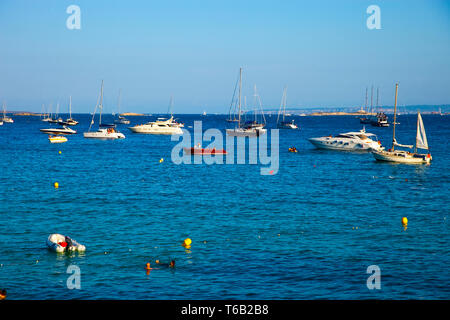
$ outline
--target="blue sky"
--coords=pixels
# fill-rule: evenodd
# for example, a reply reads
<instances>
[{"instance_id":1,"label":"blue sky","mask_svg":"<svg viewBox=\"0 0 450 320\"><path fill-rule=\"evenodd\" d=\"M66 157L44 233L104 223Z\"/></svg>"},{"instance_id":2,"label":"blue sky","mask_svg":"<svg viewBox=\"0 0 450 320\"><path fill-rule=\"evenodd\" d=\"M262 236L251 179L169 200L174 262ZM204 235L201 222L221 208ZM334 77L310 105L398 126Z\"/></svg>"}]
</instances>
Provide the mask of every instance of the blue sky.
<instances>
[{"instance_id":1,"label":"blue sky","mask_svg":"<svg viewBox=\"0 0 450 320\"><path fill-rule=\"evenodd\" d=\"M427 1L349 1L245 1L185 0L179 1L47 0L0 0L0 99L6 101L10 109L40 111L43 104L60 102L63 107L68 104L68 96L73 95L73 112L90 112L94 109L102 78L105 82L105 110L116 111L118 92L122 89L122 111L157 113L166 111L172 94L175 113L219 112L227 114L239 67L243 67L244 92L250 104L255 83L265 108L279 107L284 85L288 86L288 107L337 107L362 105L366 86L380 87L380 102L385 105L393 105L394 83L399 81L399 104L450 104L450 1ZM76 3L81 9L81 30L66 29L66 7ZM381 10L381 30L369 30L366 26L367 6L377 4Z\"/></svg>"}]
</instances>

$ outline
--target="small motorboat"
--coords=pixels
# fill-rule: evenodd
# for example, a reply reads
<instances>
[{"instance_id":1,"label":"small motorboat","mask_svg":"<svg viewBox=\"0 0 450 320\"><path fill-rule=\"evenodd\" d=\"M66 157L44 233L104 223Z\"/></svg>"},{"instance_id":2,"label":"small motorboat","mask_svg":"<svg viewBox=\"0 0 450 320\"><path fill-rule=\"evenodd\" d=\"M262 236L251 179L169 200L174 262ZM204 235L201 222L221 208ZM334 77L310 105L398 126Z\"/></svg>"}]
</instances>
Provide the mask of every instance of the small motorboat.
<instances>
[{"instance_id":1,"label":"small motorboat","mask_svg":"<svg viewBox=\"0 0 450 320\"><path fill-rule=\"evenodd\" d=\"M46 242L48 249L59 253L66 252L71 252L75 251L84 252L87 248L83 245L82 245L75 240L70 238L70 237L59 234L51 234L48 238Z\"/></svg>"},{"instance_id":2,"label":"small motorboat","mask_svg":"<svg viewBox=\"0 0 450 320\"><path fill-rule=\"evenodd\" d=\"M222 149L210 148L202 148L197 146L197 147L188 148L184 148L184 150L186 154L203 155L214 155L219 154L217 155L223 154L227 154L226 150Z\"/></svg>"},{"instance_id":3,"label":"small motorboat","mask_svg":"<svg viewBox=\"0 0 450 320\"><path fill-rule=\"evenodd\" d=\"M294 147L290 147L289 150L289 152L292 152L297 153L298 152L296 148Z\"/></svg>"},{"instance_id":4,"label":"small motorboat","mask_svg":"<svg viewBox=\"0 0 450 320\"><path fill-rule=\"evenodd\" d=\"M122 116L118 116L118 119L114 120L114 123L119 124L130 124L130 120L129 120Z\"/></svg>"},{"instance_id":5,"label":"small motorboat","mask_svg":"<svg viewBox=\"0 0 450 320\"><path fill-rule=\"evenodd\" d=\"M55 136L49 135L48 140L49 138L50 143L63 143L68 141L68 139L67 138L63 136L59 136L57 135Z\"/></svg>"},{"instance_id":6,"label":"small motorboat","mask_svg":"<svg viewBox=\"0 0 450 320\"><path fill-rule=\"evenodd\" d=\"M41 132L48 134L75 134L78 132L66 126L61 127L63 128L54 128L44 129L40 129Z\"/></svg>"}]
</instances>

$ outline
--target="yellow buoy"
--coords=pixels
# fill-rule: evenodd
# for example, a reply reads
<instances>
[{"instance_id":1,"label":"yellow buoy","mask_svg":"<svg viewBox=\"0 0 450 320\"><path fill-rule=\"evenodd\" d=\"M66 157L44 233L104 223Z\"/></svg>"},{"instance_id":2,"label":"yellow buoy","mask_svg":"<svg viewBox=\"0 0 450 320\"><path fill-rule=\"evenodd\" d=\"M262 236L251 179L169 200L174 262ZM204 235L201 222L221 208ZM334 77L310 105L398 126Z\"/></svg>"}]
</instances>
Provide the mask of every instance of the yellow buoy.
<instances>
[{"instance_id":1,"label":"yellow buoy","mask_svg":"<svg viewBox=\"0 0 450 320\"><path fill-rule=\"evenodd\" d=\"M59 183L57 182L55 182L54 185L55 188L59 188Z\"/></svg>"},{"instance_id":2,"label":"yellow buoy","mask_svg":"<svg viewBox=\"0 0 450 320\"><path fill-rule=\"evenodd\" d=\"M59 151L59 155L60 154L63 152Z\"/></svg>"},{"instance_id":3,"label":"yellow buoy","mask_svg":"<svg viewBox=\"0 0 450 320\"><path fill-rule=\"evenodd\" d=\"M408 219L405 217L402 218L402 223L403 225L407 225L408 223Z\"/></svg>"},{"instance_id":4,"label":"yellow buoy","mask_svg":"<svg viewBox=\"0 0 450 320\"><path fill-rule=\"evenodd\" d=\"M162 158L158 161L161 163L165 160Z\"/></svg>"},{"instance_id":5,"label":"yellow buoy","mask_svg":"<svg viewBox=\"0 0 450 320\"><path fill-rule=\"evenodd\" d=\"M190 246L192 242L190 238L186 238L183 243L184 246Z\"/></svg>"}]
</instances>

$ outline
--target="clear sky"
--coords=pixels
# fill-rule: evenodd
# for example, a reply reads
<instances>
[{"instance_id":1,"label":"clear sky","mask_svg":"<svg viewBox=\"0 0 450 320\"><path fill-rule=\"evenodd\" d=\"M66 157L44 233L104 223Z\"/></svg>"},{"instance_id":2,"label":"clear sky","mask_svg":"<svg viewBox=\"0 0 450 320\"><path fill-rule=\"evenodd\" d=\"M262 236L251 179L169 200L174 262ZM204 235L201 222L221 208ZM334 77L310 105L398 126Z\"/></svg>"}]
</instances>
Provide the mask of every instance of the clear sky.
<instances>
[{"instance_id":1,"label":"clear sky","mask_svg":"<svg viewBox=\"0 0 450 320\"><path fill-rule=\"evenodd\" d=\"M399 81L399 104L450 104L450 1L357 0L279 1L190 0L170 1L58 0L0 0L0 100L5 100L10 110L41 111L41 104L61 102L63 112L67 107L69 94L73 96L73 112L93 112L102 79L105 83L105 111L115 111L120 87L122 91L122 112L128 111L152 113L167 112L170 95L174 96L174 113L228 112L239 67L243 67L244 92L250 104L255 83L265 108L279 107L283 86L288 86L288 107L339 107L362 105L366 86L380 87L380 103L386 105L393 105L394 83ZM66 8L73 3L81 8L81 30L68 30ZM366 25L368 5L377 4L381 10L381 30L369 30Z\"/></svg>"}]
</instances>

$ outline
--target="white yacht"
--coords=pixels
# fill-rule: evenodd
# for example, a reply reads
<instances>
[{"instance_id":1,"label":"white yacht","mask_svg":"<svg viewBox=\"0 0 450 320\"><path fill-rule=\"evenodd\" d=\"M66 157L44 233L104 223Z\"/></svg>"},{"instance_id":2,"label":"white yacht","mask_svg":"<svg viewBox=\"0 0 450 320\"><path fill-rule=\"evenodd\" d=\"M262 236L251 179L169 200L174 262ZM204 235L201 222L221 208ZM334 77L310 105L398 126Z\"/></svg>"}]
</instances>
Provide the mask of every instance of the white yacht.
<instances>
[{"instance_id":1,"label":"white yacht","mask_svg":"<svg viewBox=\"0 0 450 320\"><path fill-rule=\"evenodd\" d=\"M136 133L149 134L159 134L164 135L181 134L183 133L181 128L182 124L175 122L173 116L168 119L162 118L158 118L156 121L134 126L129 128L132 132Z\"/></svg>"},{"instance_id":2,"label":"white yacht","mask_svg":"<svg viewBox=\"0 0 450 320\"><path fill-rule=\"evenodd\" d=\"M364 128L360 132L349 132L340 134L335 137L331 136L322 137L316 138L310 138L309 140L315 147L323 149L335 150L348 151L363 151L382 150L383 148L378 140L377 142L376 135L370 133L366 133ZM375 137L374 141L371 137Z\"/></svg>"},{"instance_id":3,"label":"white yacht","mask_svg":"<svg viewBox=\"0 0 450 320\"><path fill-rule=\"evenodd\" d=\"M125 138L125 135L117 131L114 126L104 125L102 127L101 120L102 113L103 105L102 107L103 93L103 81L102 79L100 98L100 102L96 105L88 132L83 133L84 137L85 138L100 139L104 140L109 139L121 139ZM89 131L94 123L94 119L97 108L97 106L100 110L99 123L99 129L96 131Z\"/></svg>"},{"instance_id":4,"label":"white yacht","mask_svg":"<svg viewBox=\"0 0 450 320\"><path fill-rule=\"evenodd\" d=\"M386 151L384 150L376 150L372 151L374 158L379 161L393 162L397 163L418 164L429 164L432 159L430 152L426 154L421 154L417 153L417 149L429 150L429 148L424 126L423 124L422 117L418 111L417 120L416 142L414 152L410 152L402 150L395 150L395 146L407 148L412 148L412 145L403 145L398 143L395 138L396 118L397 93L398 89L398 84L396 84L395 97L394 113L393 132L393 141L392 148Z\"/></svg>"}]
</instances>

